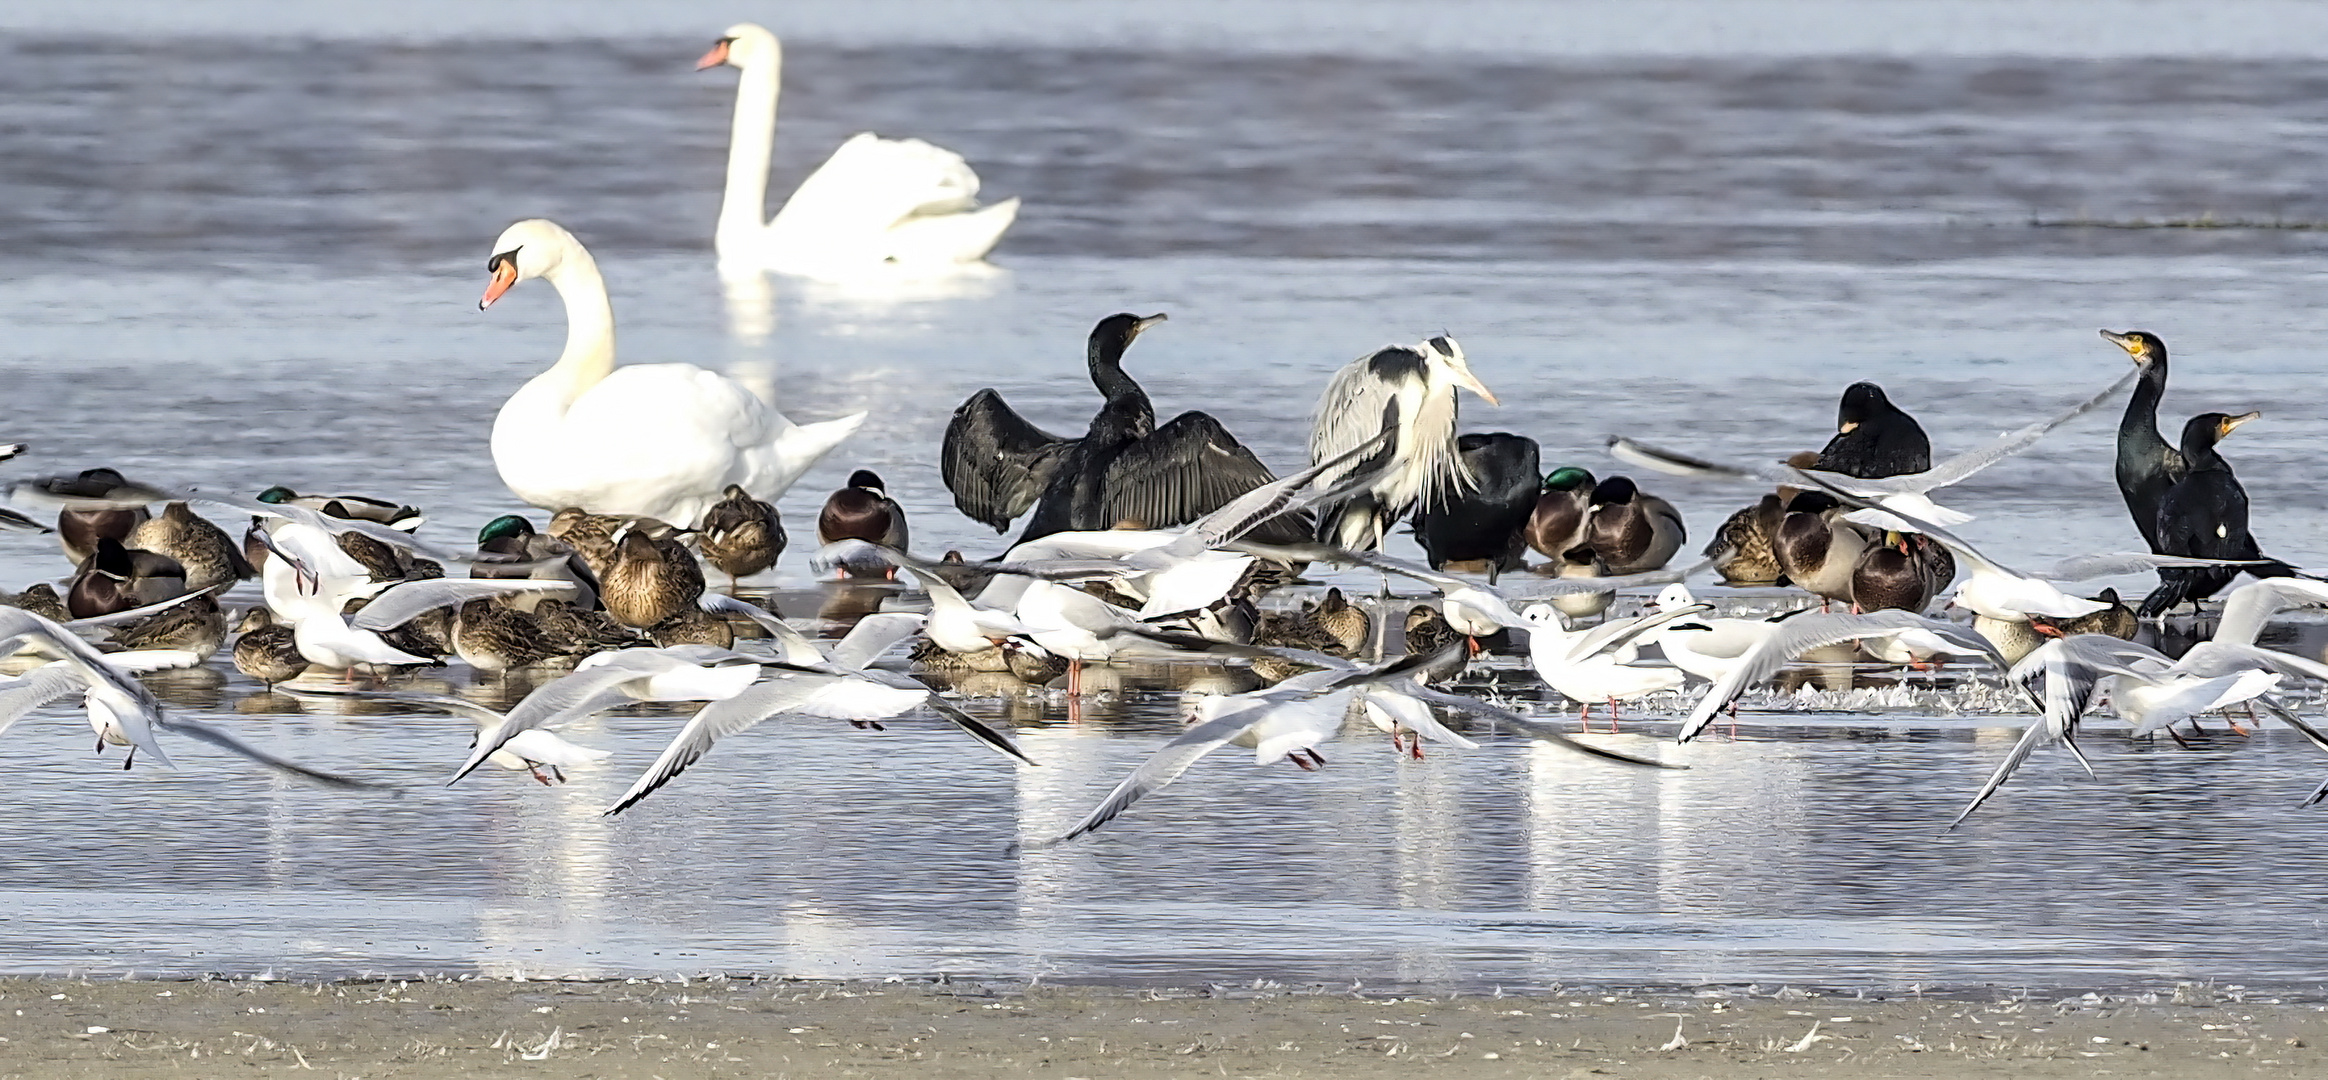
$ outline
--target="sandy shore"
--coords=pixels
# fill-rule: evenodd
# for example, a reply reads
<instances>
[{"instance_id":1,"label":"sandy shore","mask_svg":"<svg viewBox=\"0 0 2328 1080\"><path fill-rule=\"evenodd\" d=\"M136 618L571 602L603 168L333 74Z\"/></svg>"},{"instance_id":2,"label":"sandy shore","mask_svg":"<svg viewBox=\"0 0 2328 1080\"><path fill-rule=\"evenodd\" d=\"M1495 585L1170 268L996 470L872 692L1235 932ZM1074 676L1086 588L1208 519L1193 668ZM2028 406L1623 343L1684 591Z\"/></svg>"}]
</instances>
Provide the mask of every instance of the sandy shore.
<instances>
[{"instance_id":1,"label":"sandy shore","mask_svg":"<svg viewBox=\"0 0 2328 1080\"><path fill-rule=\"evenodd\" d=\"M2320 1075L2328 1068L2328 1006L2260 1001L2233 993L1879 999L1797 993L1599 991L1525 997L1411 997L1275 991L1190 991L728 981L572 983L483 981L363 982L148 982L0 979L0 1078L161 1076L514 1077L1161 1077L1165 1076L1700 1077L1966 1077Z\"/></svg>"}]
</instances>

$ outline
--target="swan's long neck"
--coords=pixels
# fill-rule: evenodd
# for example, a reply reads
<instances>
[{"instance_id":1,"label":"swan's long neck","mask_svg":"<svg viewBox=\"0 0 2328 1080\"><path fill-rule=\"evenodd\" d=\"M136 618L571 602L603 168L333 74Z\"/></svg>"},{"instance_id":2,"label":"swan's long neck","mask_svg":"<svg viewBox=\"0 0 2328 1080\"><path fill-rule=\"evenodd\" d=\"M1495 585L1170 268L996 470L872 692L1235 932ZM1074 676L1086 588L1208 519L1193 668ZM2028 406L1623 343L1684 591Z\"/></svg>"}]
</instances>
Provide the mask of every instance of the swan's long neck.
<instances>
[{"instance_id":1,"label":"swan's long neck","mask_svg":"<svg viewBox=\"0 0 2328 1080\"><path fill-rule=\"evenodd\" d=\"M766 192L771 162L781 70L781 50L772 40L766 58L741 68L733 120L725 192L716 232L720 238L757 232L766 226Z\"/></svg>"},{"instance_id":2,"label":"swan's long neck","mask_svg":"<svg viewBox=\"0 0 2328 1080\"><path fill-rule=\"evenodd\" d=\"M561 402L569 404L612 372L615 360L613 315L604 280L592 257L578 245L564 254L555 268L545 276L563 300L567 312L568 337L558 362L543 376L558 383Z\"/></svg>"}]
</instances>

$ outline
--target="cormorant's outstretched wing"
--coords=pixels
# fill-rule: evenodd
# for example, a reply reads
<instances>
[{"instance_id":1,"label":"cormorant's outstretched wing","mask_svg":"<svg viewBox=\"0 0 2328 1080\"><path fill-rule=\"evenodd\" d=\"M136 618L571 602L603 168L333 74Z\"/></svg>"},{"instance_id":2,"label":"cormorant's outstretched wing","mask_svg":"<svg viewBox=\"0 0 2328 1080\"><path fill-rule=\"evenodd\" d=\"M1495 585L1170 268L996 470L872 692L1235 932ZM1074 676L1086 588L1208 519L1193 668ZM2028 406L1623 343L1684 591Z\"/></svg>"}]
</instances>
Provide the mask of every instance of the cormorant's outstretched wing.
<instances>
[{"instance_id":1,"label":"cormorant's outstretched wing","mask_svg":"<svg viewBox=\"0 0 2328 1080\"><path fill-rule=\"evenodd\" d=\"M1194 521L1277 477L1211 415L1192 410L1157 428L1147 437L1125 446L1107 466L1104 480L1106 524L1133 522L1146 529L1173 528ZM1293 542L1307 538L1311 525L1306 515L1285 515L1263 523L1246 535L1262 542Z\"/></svg>"},{"instance_id":2,"label":"cormorant's outstretched wing","mask_svg":"<svg viewBox=\"0 0 2328 1080\"><path fill-rule=\"evenodd\" d=\"M1001 532L1007 531L1010 521L1032 507L1041 495L1065 450L1078 440L1059 438L1027 422L991 388L980 390L956 409L944 435L941 454L942 477L962 513Z\"/></svg>"}]
</instances>

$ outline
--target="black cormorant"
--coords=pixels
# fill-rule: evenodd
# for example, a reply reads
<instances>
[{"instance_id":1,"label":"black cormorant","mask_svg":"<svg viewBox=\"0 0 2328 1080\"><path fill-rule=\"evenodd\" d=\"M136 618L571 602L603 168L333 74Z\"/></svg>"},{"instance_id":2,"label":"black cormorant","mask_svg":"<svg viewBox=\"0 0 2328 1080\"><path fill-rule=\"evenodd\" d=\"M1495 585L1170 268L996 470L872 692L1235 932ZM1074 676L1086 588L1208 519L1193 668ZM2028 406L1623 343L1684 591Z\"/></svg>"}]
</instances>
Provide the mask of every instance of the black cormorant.
<instances>
[{"instance_id":1,"label":"black cormorant","mask_svg":"<svg viewBox=\"0 0 2328 1080\"><path fill-rule=\"evenodd\" d=\"M1166 317L1116 314L1099 321L1088 338L1087 361L1092 381L1106 399L1081 439L1060 438L1037 428L1011 409L992 388L980 390L956 410L943 438L941 473L960 510L1003 533L1015 516L1034 508L1020 543L1063 531L1102 530L1125 526L1160 529L1183 525L1276 477L1211 415L1192 410L1159 427L1146 392L1122 369L1121 358L1134 338ZM1265 523L1248 536L1263 543L1299 543L1309 539L1309 521L1290 515Z\"/></svg>"}]
</instances>

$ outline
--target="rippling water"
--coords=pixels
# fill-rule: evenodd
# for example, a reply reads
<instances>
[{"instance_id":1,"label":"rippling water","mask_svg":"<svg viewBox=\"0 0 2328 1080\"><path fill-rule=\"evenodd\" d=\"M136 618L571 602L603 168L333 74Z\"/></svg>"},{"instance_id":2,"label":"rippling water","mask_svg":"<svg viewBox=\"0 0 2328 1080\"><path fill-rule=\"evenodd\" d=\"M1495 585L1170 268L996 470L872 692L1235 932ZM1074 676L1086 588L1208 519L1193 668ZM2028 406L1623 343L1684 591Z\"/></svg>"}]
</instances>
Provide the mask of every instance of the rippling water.
<instances>
[{"instance_id":1,"label":"rippling water","mask_svg":"<svg viewBox=\"0 0 2328 1080\"><path fill-rule=\"evenodd\" d=\"M2168 412L2264 410L2228 444L2270 551L2328 566L2328 503L2317 483L2318 231L2056 227L2079 220L2327 221L2328 67L2297 21L2284 49L2061 58L2049 47L1956 50L1552 48L1539 28L1488 51L1508 7L1476 3L1434 20L1412 56L1334 33L1288 48L1285 7L1253 7L1250 49L1065 30L797 37L789 57L775 186L783 190L853 130L924 136L968 155L993 195L1027 199L990 276L901 297L784 281L762 299L726 295L707 251L734 77L687 70L725 14L699 26L595 7L568 33L423 33L424 19L309 38L223 21L156 38L36 14L0 42L0 338L22 475L110 464L167 482L345 488L425 503L448 540L512 506L485 451L493 410L560 347L560 308L538 283L478 314L487 243L514 218L553 215L593 245L613 284L626 359L706 362L761 381L797 420L872 409L866 429L783 501L796 537L850 468L880 469L928 548L1000 546L951 510L931 459L951 407L990 384L1042 424L1077 430L1096 402L1080 371L1083 332L1116 309L1173 314L1131 357L1162 410L1211 409L1271 463L1297 461L1313 395L1333 367L1384 342L1454 331L1504 407L1467 407L1467 426L1514 430L1601 471L1600 437L1619 429L1702 450L1773 453L1822 443L1842 384L1876 377L1950 450L2084 395L2125 370L2094 328L2149 327L2176 349ZM1056 699L972 702L1013 723L1042 768L1016 771L927 720L876 733L784 722L736 739L623 819L596 817L675 726L671 714L614 714L573 733L619 755L553 791L504 773L436 789L467 734L463 723L262 694L222 663L164 685L170 701L309 761L412 785L394 800L285 788L195 746L178 774L89 760L76 715L47 709L0 739L18 797L0 836L0 970L623 973L728 969L815 975L965 973L1165 981L1255 977L1513 987L1579 980L2108 985L2203 977L2293 986L2318 980L2319 812L2296 809L2324 762L2281 732L2178 749L2090 738L2100 782L2045 754L1962 831L1938 835L2023 721L1928 708L1753 717L1739 740L1657 750L1660 720L1610 742L1691 763L1689 773L1613 772L1510 740L1402 763L1370 734L1311 776L1220 756L1086 845L1010 858L1005 846L1065 824L1170 732L1177 693L1137 689L1071 726ZM2016 560L2138 545L2108 478L2110 417L2089 418L1961 489L1971 537ZM48 540L0 537L0 581L13 588L66 571ZM1701 535L1744 497L1717 484L1665 484ZM807 586L797 551L763 585ZM1394 28L1420 8L1367 5Z\"/></svg>"}]
</instances>

